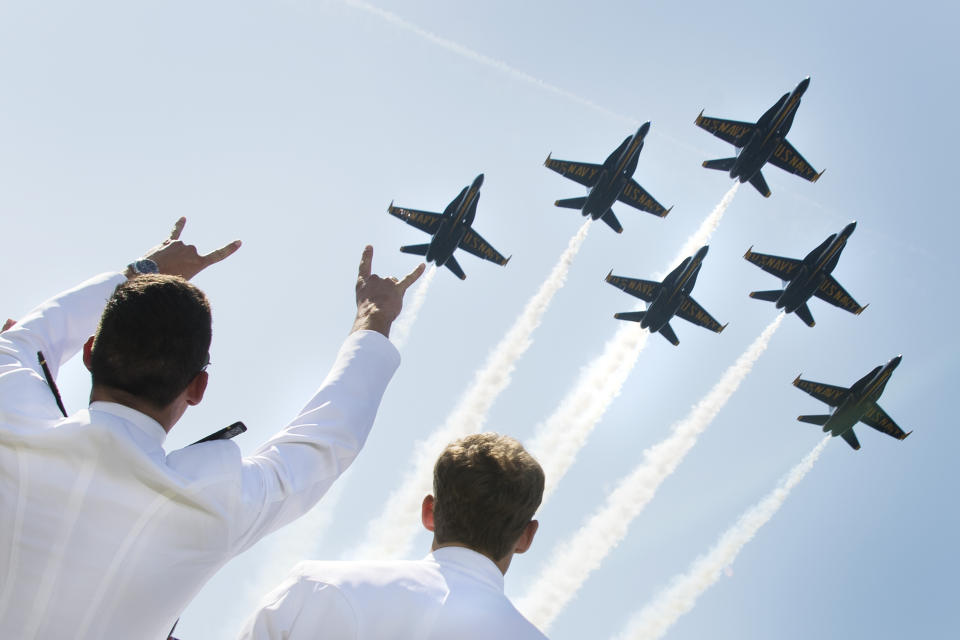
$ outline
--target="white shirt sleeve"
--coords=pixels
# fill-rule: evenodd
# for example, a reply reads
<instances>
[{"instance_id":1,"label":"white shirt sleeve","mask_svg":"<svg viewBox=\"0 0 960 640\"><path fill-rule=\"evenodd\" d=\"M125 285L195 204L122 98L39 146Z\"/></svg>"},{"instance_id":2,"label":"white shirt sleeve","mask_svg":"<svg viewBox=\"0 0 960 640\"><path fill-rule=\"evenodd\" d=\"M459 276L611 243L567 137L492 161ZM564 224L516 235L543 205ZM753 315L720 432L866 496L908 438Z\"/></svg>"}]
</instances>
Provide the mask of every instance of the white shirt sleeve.
<instances>
[{"instance_id":1,"label":"white shirt sleeve","mask_svg":"<svg viewBox=\"0 0 960 640\"><path fill-rule=\"evenodd\" d=\"M261 446L255 454L242 460L242 491L239 521L232 552L237 553L247 548L263 536L290 522L308 511L330 487L335 479L351 464L366 440L386 386L399 364L399 352L383 335L373 331L359 331L351 334L340 349L336 362L320 388L296 418L284 429Z\"/></svg>"},{"instance_id":2,"label":"white shirt sleeve","mask_svg":"<svg viewBox=\"0 0 960 640\"><path fill-rule=\"evenodd\" d=\"M5 381L0 387L0 406L10 419L3 422L17 424L14 413L36 427L37 420L62 418L50 389L47 385L38 361L37 352L42 350L52 376L55 380L60 366L76 354L96 329L105 304L117 286L126 280L121 273L106 273L95 277L43 303L18 321L11 329L0 333L0 375Z\"/></svg>"},{"instance_id":3,"label":"white shirt sleeve","mask_svg":"<svg viewBox=\"0 0 960 640\"><path fill-rule=\"evenodd\" d=\"M339 640L354 640L357 636L357 625L354 611L345 597L335 586L309 579L295 567L291 576L261 600L259 609L246 623L239 640L287 640L291 638L305 638Z\"/></svg>"}]
</instances>

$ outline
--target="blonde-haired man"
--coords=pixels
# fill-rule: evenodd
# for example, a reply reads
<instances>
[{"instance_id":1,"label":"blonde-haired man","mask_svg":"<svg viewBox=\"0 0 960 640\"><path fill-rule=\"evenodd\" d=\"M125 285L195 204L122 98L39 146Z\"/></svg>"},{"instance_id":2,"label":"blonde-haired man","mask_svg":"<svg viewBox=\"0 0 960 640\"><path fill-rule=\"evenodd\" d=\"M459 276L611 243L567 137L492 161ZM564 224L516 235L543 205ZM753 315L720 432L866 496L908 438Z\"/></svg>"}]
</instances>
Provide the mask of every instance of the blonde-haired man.
<instances>
[{"instance_id":1,"label":"blonde-haired man","mask_svg":"<svg viewBox=\"0 0 960 640\"><path fill-rule=\"evenodd\" d=\"M447 445L434 467L434 494L424 497L421 516L424 527L435 534L431 552L424 560L385 562L304 562L295 567L288 578L263 599L260 610L248 621L241 637L245 640L328 638L359 640L494 640L546 639L544 635L518 612L503 593L503 581L514 554L524 552L530 547L539 523L532 518L542 499L545 474L535 459L513 438L492 433L470 435Z\"/></svg>"}]
</instances>

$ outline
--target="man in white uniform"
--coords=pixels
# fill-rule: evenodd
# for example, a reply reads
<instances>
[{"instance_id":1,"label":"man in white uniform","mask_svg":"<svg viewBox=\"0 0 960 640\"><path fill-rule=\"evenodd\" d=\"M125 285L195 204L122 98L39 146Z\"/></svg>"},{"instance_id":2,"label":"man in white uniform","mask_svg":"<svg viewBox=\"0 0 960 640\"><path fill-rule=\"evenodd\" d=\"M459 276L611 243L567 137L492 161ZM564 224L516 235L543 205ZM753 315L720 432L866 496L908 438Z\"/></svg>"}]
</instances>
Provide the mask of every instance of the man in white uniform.
<instances>
[{"instance_id":1,"label":"man in white uniform","mask_svg":"<svg viewBox=\"0 0 960 640\"><path fill-rule=\"evenodd\" d=\"M185 220L179 219L170 238L121 273L100 275L45 303L0 334L0 637L14 639L164 639L186 604L223 564L267 534L307 512L356 456L368 434L385 387L399 363L399 355L386 336L401 307L403 292L423 271L422 265L401 281L371 275L372 247L365 248L356 287L358 311L354 325L325 381L297 417L247 459L230 440L216 440L165 453L163 439L187 408L200 402L206 386L211 327L209 307L203 294L185 280L237 250L239 241L203 257L179 239ZM52 391L56 371L81 348L93 382L89 408L64 418ZM37 357L40 350L49 366L49 386Z\"/></svg>"},{"instance_id":2,"label":"man in white uniform","mask_svg":"<svg viewBox=\"0 0 960 640\"><path fill-rule=\"evenodd\" d=\"M545 477L539 464L512 438L491 433L470 435L449 445L440 456L434 468L434 495L424 498L421 515L424 526L435 534L431 554L419 561L371 562L303 562L294 568L287 580L263 599L261 608L247 623L240 637L247 640L546 640L544 635L518 612L504 594L504 576L515 553L524 553L530 546L539 524L532 518L541 501Z\"/></svg>"}]
</instances>

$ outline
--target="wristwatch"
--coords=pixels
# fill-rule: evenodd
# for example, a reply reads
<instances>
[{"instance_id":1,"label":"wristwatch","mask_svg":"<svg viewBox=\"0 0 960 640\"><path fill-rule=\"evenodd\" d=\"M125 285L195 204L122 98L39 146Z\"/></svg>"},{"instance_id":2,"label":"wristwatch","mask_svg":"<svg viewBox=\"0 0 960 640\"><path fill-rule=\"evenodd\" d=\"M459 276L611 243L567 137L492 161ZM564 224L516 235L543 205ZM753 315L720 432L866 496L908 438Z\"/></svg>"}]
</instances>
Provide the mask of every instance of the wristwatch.
<instances>
[{"instance_id":1,"label":"wristwatch","mask_svg":"<svg viewBox=\"0 0 960 640\"><path fill-rule=\"evenodd\" d=\"M141 258L129 264L128 267L134 274L155 274L160 272L156 262L148 258Z\"/></svg>"}]
</instances>

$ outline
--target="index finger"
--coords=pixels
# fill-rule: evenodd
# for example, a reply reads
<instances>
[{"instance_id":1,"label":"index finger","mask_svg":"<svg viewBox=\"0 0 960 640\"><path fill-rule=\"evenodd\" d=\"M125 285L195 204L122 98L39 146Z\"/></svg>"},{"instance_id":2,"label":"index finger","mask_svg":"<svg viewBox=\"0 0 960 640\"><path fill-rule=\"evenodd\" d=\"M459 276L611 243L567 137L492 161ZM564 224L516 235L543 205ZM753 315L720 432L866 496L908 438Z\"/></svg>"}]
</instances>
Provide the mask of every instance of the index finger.
<instances>
[{"instance_id":1,"label":"index finger","mask_svg":"<svg viewBox=\"0 0 960 640\"><path fill-rule=\"evenodd\" d=\"M236 240L223 247L208 254L200 257L200 259L204 267L206 267L221 261L235 252L242 244L240 240Z\"/></svg>"},{"instance_id":2,"label":"index finger","mask_svg":"<svg viewBox=\"0 0 960 640\"><path fill-rule=\"evenodd\" d=\"M359 267L358 276L363 279L369 278L372 271L372 266L373 248L371 245L367 245L364 249Z\"/></svg>"},{"instance_id":3,"label":"index finger","mask_svg":"<svg viewBox=\"0 0 960 640\"><path fill-rule=\"evenodd\" d=\"M423 274L426 267L425 263L420 263L414 270L397 283L397 286L401 292L404 292Z\"/></svg>"},{"instance_id":4,"label":"index finger","mask_svg":"<svg viewBox=\"0 0 960 640\"><path fill-rule=\"evenodd\" d=\"M172 231L169 239L172 241L178 240L185 225L186 219L185 217L180 217L176 222Z\"/></svg>"}]
</instances>

